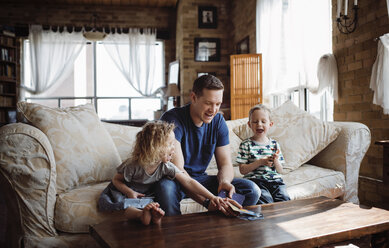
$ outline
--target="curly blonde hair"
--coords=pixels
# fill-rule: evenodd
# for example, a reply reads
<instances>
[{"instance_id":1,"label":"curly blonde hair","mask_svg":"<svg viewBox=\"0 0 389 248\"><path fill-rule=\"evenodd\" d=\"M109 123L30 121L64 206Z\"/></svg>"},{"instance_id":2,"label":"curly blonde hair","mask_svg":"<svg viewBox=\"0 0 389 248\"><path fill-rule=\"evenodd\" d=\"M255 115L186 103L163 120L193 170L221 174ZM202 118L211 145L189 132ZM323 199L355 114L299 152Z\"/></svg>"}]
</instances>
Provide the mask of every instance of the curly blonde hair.
<instances>
[{"instance_id":1,"label":"curly blonde hair","mask_svg":"<svg viewBox=\"0 0 389 248\"><path fill-rule=\"evenodd\" d=\"M155 121L153 122L149 122L144 125L141 131L137 132L136 138L135 145L132 151L132 161L136 161L138 163L143 166L147 166L156 164L161 160L161 156L166 152L168 136L173 131L175 127L173 123L169 123L161 121Z\"/></svg>"}]
</instances>

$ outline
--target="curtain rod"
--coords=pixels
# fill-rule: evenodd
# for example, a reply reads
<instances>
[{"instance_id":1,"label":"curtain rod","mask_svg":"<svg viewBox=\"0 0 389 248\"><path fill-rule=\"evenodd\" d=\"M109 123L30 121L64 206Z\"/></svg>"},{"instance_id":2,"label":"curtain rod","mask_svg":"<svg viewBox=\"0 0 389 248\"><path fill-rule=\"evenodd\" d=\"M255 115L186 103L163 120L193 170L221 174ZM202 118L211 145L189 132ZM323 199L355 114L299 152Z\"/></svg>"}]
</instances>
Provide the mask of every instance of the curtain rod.
<instances>
[{"instance_id":1,"label":"curtain rod","mask_svg":"<svg viewBox=\"0 0 389 248\"><path fill-rule=\"evenodd\" d=\"M116 33L114 32L123 33L128 33L130 29L139 29L143 34L144 30L150 29L154 29L158 32L157 28L145 27L147 28L131 27L106 27L102 26L104 27L96 27L97 30L101 32L110 33ZM51 30L55 31L59 30L61 33L65 28L70 32L74 30L78 32L84 29L87 31L89 31L93 29L93 27L86 26L82 27L78 26L72 26L62 25L64 26L56 25L42 25L43 30L47 30L51 28Z\"/></svg>"}]
</instances>

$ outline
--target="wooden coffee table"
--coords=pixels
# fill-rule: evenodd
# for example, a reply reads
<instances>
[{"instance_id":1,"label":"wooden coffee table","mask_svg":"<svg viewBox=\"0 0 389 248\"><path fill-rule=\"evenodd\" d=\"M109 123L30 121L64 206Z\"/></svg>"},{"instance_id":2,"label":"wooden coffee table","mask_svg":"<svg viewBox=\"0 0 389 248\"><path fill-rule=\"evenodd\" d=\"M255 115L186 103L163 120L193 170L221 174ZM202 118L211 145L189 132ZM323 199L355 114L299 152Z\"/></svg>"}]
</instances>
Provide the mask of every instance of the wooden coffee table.
<instances>
[{"instance_id":1,"label":"wooden coffee table","mask_svg":"<svg viewBox=\"0 0 389 248\"><path fill-rule=\"evenodd\" d=\"M262 211L264 219L251 221L243 220L233 217L226 217L218 212L197 213L179 216L164 217L161 226L155 225L145 226L136 221L110 220L90 227L90 235L103 247L215 247L314 247L357 238L389 230L389 211L376 208L366 208L353 204L334 199L320 197L316 198L262 205ZM253 205L252 210L259 209Z\"/></svg>"}]
</instances>

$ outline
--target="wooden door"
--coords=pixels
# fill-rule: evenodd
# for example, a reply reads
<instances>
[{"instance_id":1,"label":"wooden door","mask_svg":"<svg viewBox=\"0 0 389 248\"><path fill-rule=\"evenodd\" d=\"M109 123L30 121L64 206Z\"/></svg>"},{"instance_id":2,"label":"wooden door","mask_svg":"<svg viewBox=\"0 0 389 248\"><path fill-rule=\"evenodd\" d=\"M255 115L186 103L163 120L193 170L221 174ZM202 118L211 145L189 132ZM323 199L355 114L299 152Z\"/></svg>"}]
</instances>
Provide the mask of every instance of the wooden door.
<instances>
[{"instance_id":1,"label":"wooden door","mask_svg":"<svg viewBox=\"0 0 389 248\"><path fill-rule=\"evenodd\" d=\"M248 113L251 107L262 102L262 54L241 54L237 55L230 55L231 79L231 120L233 120L248 117Z\"/></svg>"}]
</instances>

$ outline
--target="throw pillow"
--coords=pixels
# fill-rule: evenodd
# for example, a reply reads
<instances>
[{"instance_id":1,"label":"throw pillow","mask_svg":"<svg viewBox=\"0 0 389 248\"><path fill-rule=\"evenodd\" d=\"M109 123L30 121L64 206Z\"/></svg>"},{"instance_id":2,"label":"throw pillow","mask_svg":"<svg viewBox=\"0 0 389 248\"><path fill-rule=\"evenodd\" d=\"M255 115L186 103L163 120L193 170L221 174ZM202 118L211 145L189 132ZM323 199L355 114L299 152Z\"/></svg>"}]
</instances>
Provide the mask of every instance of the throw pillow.
<instances>
[{"instance_id":1,"label":"throw pillow","mask_svg":"<svg viewBox=\"0 0 389 248\"><path fill-rule=\"evenodd\" d=\"M268 136L276 140L280 143L281 149L285 159L284 171L289 172L295 170L308 161L321 151L339 136L340 128L328 122L324 122L318 119L314 116L300 109L290 101L288 101L271 111L271 117L274 124L269 131ZM232 130L243 140L253 136L252 130L248 127L247 123L236 127Z\"/></svg>"},{"instance_id":2,"label":"throw pillow","mask_svg":"<svg viewBox=\"0 0 389 248\"><path fill-rule=\"evenodd\" d=\"M115 168L121 163L120 157L111 137L102 124L99 119L92 104L80 105L80 106L64 108L52 108L38 104L24 102L20 102L16 105L28 122L42 131L48 138L51 144L55 158L57 174L57 192L63 192L81 185L85 185L91 183L95 183L112 179L115 172Z\"/></svg>"}]
</instances>

